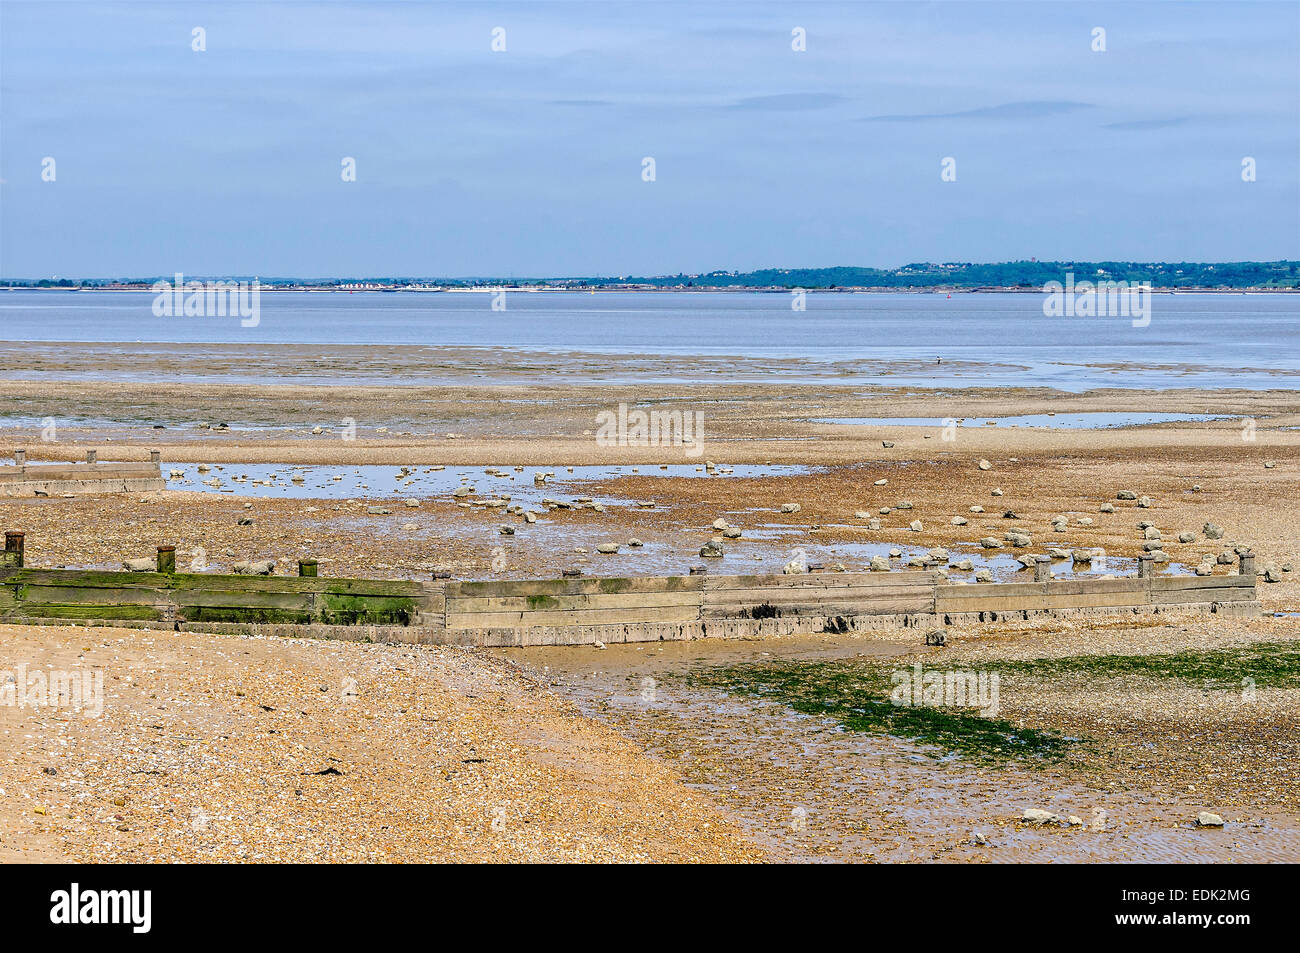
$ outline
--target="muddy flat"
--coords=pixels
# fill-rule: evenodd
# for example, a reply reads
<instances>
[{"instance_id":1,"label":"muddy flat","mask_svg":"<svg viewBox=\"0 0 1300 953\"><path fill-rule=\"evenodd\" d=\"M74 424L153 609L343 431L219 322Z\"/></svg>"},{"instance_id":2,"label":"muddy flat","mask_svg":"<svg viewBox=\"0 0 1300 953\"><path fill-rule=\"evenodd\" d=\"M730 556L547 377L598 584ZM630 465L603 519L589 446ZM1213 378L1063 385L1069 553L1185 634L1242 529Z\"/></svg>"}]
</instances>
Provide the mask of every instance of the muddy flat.
<instances>
[{"instance_id":1,"label":"muddy flat","mask_svg":"<svg viewBox=\"0 0 1300 953\"><path fill-rule=\"evenodd\" d=\"M0 353L13 375L0 396L0 457L25 447L29 461L143 460L159 449L166 491L0 498L0 525L26 532L27 565L111 568L174 544L181 569L222 573L241 560L273 560L278 575L317 557L323 575L471 579L680 574L701 563L700 548L730 529L710 573L778 572L796 556L825 572L865 570L878 555L897 573L941 547L952 582L974 584L979 567L1003 582L1024 578L1017 555L1051 552L1056 576L1128 575L1154 542L1166 556L1157 573L1237 574L1239 549L1256 553L1262 619L1075 620L949 628L945 648L926 648L914 633L498 653L98 629L5 627L0 633L13 664L104 671L106 703L98 720L59 710L1 709L6 858L125 860L699 859L918 862L1296 860L1300 823L1293 773L1300 686L1292 682L1300 529L1292 502L1300 491L1300 401L1293 391L964 389L837 383L789 366L791 380L755 383L709 356L682 382L611 380L617 365L607 354L529 355L519 368L429 354L429 383L390 384L360 358L357 384L342 389L312 381L312 364L331 357L286 346L267 359L276 383L250 381L245 349L200 373L212 354L68 351L24 377L31 350L14 344ZM962 711L922 730L888 706L889 678L915 667L999 675L997 716ZM598 415L622 404L704 413L702 448L598 442ZM1032 538L1026 547L980 545L1013 529ZM156 359L150 383L111 371ZM1068 553L1104 550L1105 564L1078 564ZM1134 425L1108 424L1133 413L1166 416ZM1221 815L1224 827L1196 827L1201 811ZM1055 816L1043 825L1022 820L1031 808Z\"/></svg>"},{"instance_id":2,"label":"muddy flat","mask_svg":"<svg viewBox=\"0 0 1300 953\"><path fill-rule=\"evenodd\" d=\"M692 786L716 799L774 861L1001 863L1032 862L1294 862L1300 859L1300 816L1291 765L1300 746L1290 715L1300 698L1300 682L1293 678L1243 694L1241 685L1116 673L1088 677L1109 659L1235 654L1252 660L1262 640L1284 639L1281 654L1295 658L1300 627L1255 622L1229 626L1190 619L1185 626L1084 627L1055 632L1028 626L950 632L948 647L926 649L915 638L805 637L758 642L501 651L675 769ZM983 757L981 753L883 732L853 730L842 720L781 699L710 684L709 674L724 670L741 685L776 666L814 673L825 671L993 670L1018 665L1024 672L1003 675L998 716L1012 725L1071 740L1062 757ZM1205 811L1222 815L1223 827L1197 827L1197 817ZM1046 824L1024 821L1027 809L1056 815ZM1084 676L1052 673L1066 659Z\"/></svg>"}]
</instances>

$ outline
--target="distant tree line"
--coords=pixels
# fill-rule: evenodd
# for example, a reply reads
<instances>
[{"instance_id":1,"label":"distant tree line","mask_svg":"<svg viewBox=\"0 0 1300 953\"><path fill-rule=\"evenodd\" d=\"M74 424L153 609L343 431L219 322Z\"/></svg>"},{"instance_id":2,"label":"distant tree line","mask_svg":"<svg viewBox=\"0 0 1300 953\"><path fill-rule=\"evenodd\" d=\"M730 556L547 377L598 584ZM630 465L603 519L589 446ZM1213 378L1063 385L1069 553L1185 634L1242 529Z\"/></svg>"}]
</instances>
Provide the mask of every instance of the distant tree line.
<instances>
[{"instance_id":1,"label":"distant tree line","mask_svg":"<svg viewBox=\"0 0 1300 953\"><path fill-rule=\"evenodd\" d=\"M395 288L420 284L447 287L519 286L591 288L634 286L669 289L676 288L792 289L829 290L849 288L889 288L905 290L1006 288L1041 289L1048 281L1063 281L1067 273L1073 273L1075 280L1146 282L1157 288L1260 289L1300 289L1300 261L1198 263L1194 262L1030 261L997 263L914 263L890 269L845 266L801 269L764 269L747 272L722 271L664 276L489 278L405 278L389 277L302 280L283 278L261 278L263 286L330 288L352 283L370 283ZM59 279L0 281L9 286L45 288L92 288L118 284L150 285L155 279Z\"/></svg>"},{"instance_id":2,"label":"distant tree line","mask_svg":"<svg viewBox=\"0 0 1300 953\"><path fill-rule=\"evenodd\" d=\"M1067 272L1072 272L1077 280L1103 280L1149 282L1155 287L1180 288L1300 288L1300 262L1283 260L1272 262L1253 261L1217 263L1174 262L1147 263L1111 261L1025 261L985 264L964 262L952 263L915 263L892 269L882 269L844 266L806 269L765 269L748 272L717 271L693 275L583 279L591 287L625 284L637 284L657 287L782 288L829 289L861 287L912 289L946 288L967 289L986 287L1036 289L1053 280L1061 281Z\"/></svg>"}]
</instances>

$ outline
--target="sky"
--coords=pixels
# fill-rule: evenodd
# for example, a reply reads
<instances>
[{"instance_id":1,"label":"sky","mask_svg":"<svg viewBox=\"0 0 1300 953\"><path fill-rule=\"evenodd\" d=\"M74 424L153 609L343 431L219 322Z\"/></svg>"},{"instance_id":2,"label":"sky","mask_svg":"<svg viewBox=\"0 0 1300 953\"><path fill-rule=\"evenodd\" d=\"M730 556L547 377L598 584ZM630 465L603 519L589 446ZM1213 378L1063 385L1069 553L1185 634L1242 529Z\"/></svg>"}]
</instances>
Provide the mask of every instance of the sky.
<instances>
[{"instance_id":1,"label":"sky","mask_svg":"<svg viewBox=\"0 0 1300 953\"><path fill-rule=\"evenodd\" d=\"M918 261L1090 260L1195 261L1300 258L1300 2L1161 2L727 3L606 0L598 3L18 2L0 0L0 277L142 277L174 274L278 277L642 275L841 265L891 267ZM355 161L355 181L343 180L347 158ZM1254 181L1242 180L1246 158L1253 159Z\"/></svg>"}]
</instances>

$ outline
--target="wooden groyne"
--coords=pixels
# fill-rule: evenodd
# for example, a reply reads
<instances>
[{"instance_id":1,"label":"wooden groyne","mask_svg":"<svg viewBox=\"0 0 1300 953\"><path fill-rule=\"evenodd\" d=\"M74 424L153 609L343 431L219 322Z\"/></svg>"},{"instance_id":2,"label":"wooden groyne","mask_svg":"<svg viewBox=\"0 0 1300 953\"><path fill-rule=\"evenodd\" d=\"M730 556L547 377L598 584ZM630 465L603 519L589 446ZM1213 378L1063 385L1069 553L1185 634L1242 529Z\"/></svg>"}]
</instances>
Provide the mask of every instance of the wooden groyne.
<instances>
[{"instance_id":1,"label":"wooden groyne","mask_svg":"<svg viewBox=\"0 0 1300 953\"><path fill-rule=\"evenodd\" d=\"M121 492L141 492L162 490L166 485L160 470L160 451L152 450L149 463L118 463L98 462L96 450L86 450L86 463L28 464L24 450L14 450L15 466L0 466L0 496L12 497Z\"/></svg>"},{"instance_id":2,"label":"wooden groyne","mask_svg":"<svg viewBox=\"0 0 1300 953\"><path fill-rule=\"evenodd\" d=\"M315 561L303 560L297 577L176 573L174 547L159 547L157 572L38 569L25 566L25 536L8 532L0 568L0 622L79 622L212 631L250 631L271 634L482 646L560 645L724 638L751 638L805 632L844 632L1085 614L1138 614L1185 610L1242 615L1259 615L1253 554L1241 555L1237 574L1214 576L1156 576L1146 556L1135 578L1054 580L1041 567L1034 582L957 584L933 570L793 575L624 577L486 581L345 579L318 576Z\"/></svg>"}]
</instances>

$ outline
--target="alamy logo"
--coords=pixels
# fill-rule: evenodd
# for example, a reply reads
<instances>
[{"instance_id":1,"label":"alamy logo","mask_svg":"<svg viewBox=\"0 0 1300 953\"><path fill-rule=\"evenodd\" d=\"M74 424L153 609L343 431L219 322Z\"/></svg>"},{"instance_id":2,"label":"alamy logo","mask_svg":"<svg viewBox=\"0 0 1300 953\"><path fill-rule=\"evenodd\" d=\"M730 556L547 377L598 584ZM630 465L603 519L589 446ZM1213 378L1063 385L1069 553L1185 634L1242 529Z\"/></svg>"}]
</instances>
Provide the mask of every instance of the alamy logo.
<instances>
[{"instance_id":1,"label":"alamy logo","mask_svg":"<svg viewBox=\"0 0 1300 953\"><path fill-rule=\"evenodd\" d=\"M104 678L102 670L37 670L29 672L26 663L20 663L12 670L0 670L0 706L22 708L65 708L81 712L86 718L97 718L102 714L104 699Z\"/></svg>"},{"instance_id":2,"label":"alamy logo","mask_svg":"<svg viewBox=\"0 0 1300 953\"><path fill-rule=\"evenodd\" d=\"M88 924L130 924L136 934L149 933L151 926L151 890L82 890L75 881L68 890L56 890L51 895L50 921L54 924L65 925Z\"/></svg>"},{"instance_id":3,"label":"alamy logo","mask_svg":"<svg viewBox=\"0 0 1300 953\"><path fill-rule=\"evenodd\" d=\"M597 425L596 444L605 447L683 447L685 456L698 458L703 452L703 411L657 410L648 411L637 409L629 411L627 403L619 403L617 411L602 411L595 416Z\"/></svg>"},{"instance_id":4,"label":"alamy logo","mask_svg":"<svg viewBox=\"0 0 1300 953\"><path fill-rule=\"evenodd\" d=\"M1139 328L1149 326L1152 287L1150 282L1137 282L1104 280L1075 282L1074 273L1068 272L1065 283L1050 281L1044 285L1043 314L1048 317L1072 316L1089 317L1132 317L1132 327Z\"/></svg>"},{"instance_id":5,"label":"alamy logo","mask_svg":"<svg viewBox=\"0 0 1300 953\"><path fill-rule=\"evenodd\" d=\"M902 669L892 672L891 681L894 686L890 695L891 703L897 706L953 707L978 709L983 717L995 717L1000 710L999 697L1000 678L997 672L943 671L924 671L919 661L911 670Z\"/></svg>"},{"instance_id":6,"label":"alamy logo","mask_svg":"<svg viewBox=\"0 0 1300 953\"><path fill-rule=\"evenodd\" d=\"M256 278L253 282L237 281L185 281L182 273L176 273L174 283L163 279L154 283L151 289L156 295L152 306L153 314L159 317L214 317L239 316L243 327L257 327L260 323L260 283Z\"/></svg>"}]
</instances>

